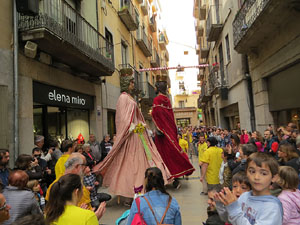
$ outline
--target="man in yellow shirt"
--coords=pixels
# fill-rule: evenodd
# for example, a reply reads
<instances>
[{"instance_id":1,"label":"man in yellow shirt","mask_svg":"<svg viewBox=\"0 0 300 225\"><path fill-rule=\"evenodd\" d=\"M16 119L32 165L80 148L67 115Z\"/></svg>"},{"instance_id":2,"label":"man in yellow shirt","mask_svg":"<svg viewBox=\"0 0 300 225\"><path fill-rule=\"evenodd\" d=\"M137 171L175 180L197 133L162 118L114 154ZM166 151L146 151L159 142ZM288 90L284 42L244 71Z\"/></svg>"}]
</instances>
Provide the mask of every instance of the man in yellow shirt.
<instances>
[{"instance_id":1,"label":"man in yellow shirt","mask_svg":"<svg viewBox=\"0 0 300 225\"><path fill-rule=\"evenodd\" d=\"M73 144L73 142L69 140L65 140L64 142L63 140L61 151L62 149L63 154L58 160L56 164L55 165L55 173L57 181L63 174L64 176L65 170L65 164L69 157L74 151Z\"/></svg>"},{"instance_id":2,"label":"man in yellow shirt","mask_svg":"<svg viewBox=\"0 0 300 225\"><path fill-rule=\"evenodd\" d=\"M82 154L78 153L73 153L68 159L65 164L65 170L64 174L77 174L81 176L83 178L86 165L86 160L84 156ZM79 207L83 205L83 203L86 207L88 209L92 210L90 195L90 192L85 188L87 187L83 186L83 195L81 199L78 204ZM45 199L48 201L50 196L51 186L59 180L59 178L56 178L56 179L49 187L46 193L46 195Z\"/></svg>"},{"instance_id":3,"label":"man in yellow shirt","mask_svg":"<svg viewBox=\"0 0 300 225\"><path fill-rule=\"evenodd\" d=\"M188 152L188 143L185 139L181 138L184 137L180 134L178 134L178 138L179 144L182 150L186 153Z\"/></svg>"},{"instance_id":4,"label":"man in yellow shirt","mask_svg":"<svg viewBox=\"0 0 300 225\"><path fill-rule=\"evenodd\" d=\"M201 176L201 169L202 161L204 153L207 149L208 147L206 142L205 137L203 133L201 133L199 138L198 147L198 155L200 171L200 178ZM207 183L205 177L204 178L202 182L202 192L199 194L205 194L206 196L207 192Z\"/></svg>"},{"instance_id":5,"label":"man in yellow shirt","mask_svg":"<svg viewBox=\"0 0 300 225\"><path fill-rule=\"evenodd\" d=\"M219 143L215 137L210 137L207 139L207 143L209 148L204 152L203 157L201 157L201 176L200 180L202 183L205 178L206 178L207 183L208 187L209 190L219 185L219 172L222 162L222 154L223 150L215 146Z\"/></svg>"}]
</instances>

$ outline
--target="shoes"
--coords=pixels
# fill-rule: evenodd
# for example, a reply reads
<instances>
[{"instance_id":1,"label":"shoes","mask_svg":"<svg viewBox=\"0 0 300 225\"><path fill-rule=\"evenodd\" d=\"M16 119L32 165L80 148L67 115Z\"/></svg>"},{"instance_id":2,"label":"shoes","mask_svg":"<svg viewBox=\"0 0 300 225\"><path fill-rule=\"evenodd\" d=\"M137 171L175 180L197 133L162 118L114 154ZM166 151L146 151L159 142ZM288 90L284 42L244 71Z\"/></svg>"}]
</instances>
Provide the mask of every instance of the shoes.
<instances>
[{"instance_id":1,"label":"shoes","mask_svg":"<svg viewBox=\"0 0 300 225\"><path fill-rule=\"evenodd\" d=\"M176 189L180 189L181 185L179 182L178 185L177 184Z\"/></svg>"},{"instance_id":2,"label":"shoes","mask_svg":"<svg viewBox=\"0 0 300 225\"><path fill-rule=\"evenodd\" d=\"M131 207L131 203L130 202L126 202L126 201L122 204L127 207Z\"/></svg>"},{"instance_id":3,"label":"shoes","mask_svg":"<svg viewBox=\"0 0 300 225\"><path fill-rule=\"evenodd\" d=\"M104 193L97 193L97 199L98 199L100 203L105 201L106 202L110 200L111 199L111 195Z\"/></svg>"}]
</instances>

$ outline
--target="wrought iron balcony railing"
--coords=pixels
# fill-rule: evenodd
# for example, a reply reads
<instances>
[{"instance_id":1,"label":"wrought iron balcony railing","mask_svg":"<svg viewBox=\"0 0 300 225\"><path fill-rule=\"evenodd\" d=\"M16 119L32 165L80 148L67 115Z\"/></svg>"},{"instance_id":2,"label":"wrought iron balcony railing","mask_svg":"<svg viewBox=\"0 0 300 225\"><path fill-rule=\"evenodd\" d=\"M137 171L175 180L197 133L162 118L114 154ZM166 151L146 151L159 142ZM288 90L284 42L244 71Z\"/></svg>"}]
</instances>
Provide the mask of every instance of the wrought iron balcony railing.
<instances>
[{"instance_id":1,"label":"wrought iron balcony railing","mask_svg":"<svg viewBox=\"0 0 300 225\"><path fill-rule=\"evenodd\" d=\"M74 9L64 0L42 0L40 3L39 15L35 16L31 16L19 15L18 26L20 32L27 32L25 39L29 40L34 37L34 32L37 31L36 33L41 31L41 29L46 29L53 36L59 39L70 44L81 52L97 62L100 62L105 67L107 67L108 73L112 74L114 70L114 55L113 44L111 43L105 38ZM39 40L45 37L41 36L35 39ZM47 47L51 49L51 46Z\"/></svg>"},{"instance_id":2,"label":"wrought iron balcony railing","mask_svg":"<svg viewBox=\"0 0 300 225\"><path fill-rule=\"evenodd\" d=\"M160 46L162 50L166 50L167 41L164 33L160 33L159 36L159 46Z\"/></svg>"},{"instance_id":3,"label":"wrought iron balcony railing","mask_svg":"<svg viewBox=\"0 0 300 225\"><path fill-rule=\"evenodd\" d=\"M150 62L152 67L160 67L160 58L158 54L156 49L155 48L152 52L151 62L150 60Z\"/></svg>"},{"instance_id":4,"label":"wrought iron balcony railing","mask_svg":"<svg viewBox=\"0 0 300 225\"><path fill-rule=\"evenodd\" d=\"M140 82L140 86L142 87L143 93L143 98L148 99L150 99L152 102L153 100L156 96L155 89L148 81L144 82Z\"/></svg>"},{"instance_id":5,"label":"wrought iron balcony railing","mask_svg":"<svg viewBox=\"0 0 300 225\"><path fill-rule=\"evenodd\" d=\"M208 79L209 86L212 96L213 94L217 94L219 93L219 89L224 88L226 88L228 85L228 79L227 72L226 68L216 66L218 67L213 67L210 72Z\"/></svg>"},{"instance_id":6,"label":"wrought iron balcony railing","mask_svg":"<svg viewBox=\"0 0 300 225\"><path fill-rule=\"evenodd\" d=\"M271 0L246 0L248 1L244 1L244 3L241 8L236 15L236 16L233 22L233 30L234 46L235 48L238 44L243 38L252 25L255 21L260 15L263 11L266 6Z\"/></svg>"},{"instance_id":7,"label":"wrought iron balcony railing","mask_svg":"<svg viewBox=\"0 0 300 225\"><path fill-rule=\"evenodd\" d=\"M146 57L148 57L152 55L152 47L151 49L152 44L149 40L147 35L145 31L142 26L139 26L138 30L137 31L137 42L138 46L139 46Z\"/></svg>"}]
</instances>

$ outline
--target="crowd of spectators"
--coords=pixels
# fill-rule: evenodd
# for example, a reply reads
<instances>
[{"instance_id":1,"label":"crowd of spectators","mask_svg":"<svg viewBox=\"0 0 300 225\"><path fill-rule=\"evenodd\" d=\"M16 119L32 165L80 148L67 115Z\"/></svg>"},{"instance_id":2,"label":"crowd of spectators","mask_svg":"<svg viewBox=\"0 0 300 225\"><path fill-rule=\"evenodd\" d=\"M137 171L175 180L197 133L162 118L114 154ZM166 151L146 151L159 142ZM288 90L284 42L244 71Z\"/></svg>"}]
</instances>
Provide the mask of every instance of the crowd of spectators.
<instances>
[{"instance_id":1,"label":"crowd of spectators","mask_svg":"<svg viewBox=\"0 0 300 225\"><path fill-rule=\"evenodd\" d=\"M215 127L197 127L179 128L180 137L184 137L189 147L186 147L188 153L197 155L199 160L200 172L200 180L202 183L201 195L208 195L208 205L209 203L207 225L212 224L300 224L300 193L299 189L300 169L300 136L296 124L290 123L284 127L280 127L275 131L271 125L264 131L263 135L258 131L249 132L238 127L233 130L223 129ZM262 209L259 203L271 206L270 210ZM259 199L258 196L265 196Z\"/></svg>"},{"instance_id":2,"label":"crowd of spectators","mask_svg":"<svg viewBox=\"0 0 300 225\"><path fill-rule=\"evenodd\" d=\"M44 137L39 135L35 136L32 154L20 154L14 164L14 168L9 168L9 150L0 148L0 224L89 224L99 224L98 220L100 219L105 211L106 202L112 198L109 194L97 192L101 179L91 172L95 164L102 160L109 152L110 148L103 149L92 133L87 143L83 143L76 140L65 140L61 144L52 140L48 141L46 147ZM108 146L109 139L107 134L102 141Z\"/></svg>"}]
</instances>

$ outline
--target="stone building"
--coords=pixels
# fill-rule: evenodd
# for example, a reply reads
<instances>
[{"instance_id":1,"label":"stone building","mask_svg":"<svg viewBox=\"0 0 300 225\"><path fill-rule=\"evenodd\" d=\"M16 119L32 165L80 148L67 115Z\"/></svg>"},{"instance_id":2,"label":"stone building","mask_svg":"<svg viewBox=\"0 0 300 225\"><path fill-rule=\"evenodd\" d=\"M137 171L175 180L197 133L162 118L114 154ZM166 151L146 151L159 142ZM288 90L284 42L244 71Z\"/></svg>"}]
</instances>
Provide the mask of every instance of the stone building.
<instances>
[{"instance_id":1,"label":"stone building","mask_svg":"<svg viewBox=\"0 0 300 225\"><path fill-rule=\"evenodd\" d=\"M300 2L296 0L288 0L284 1L278 0L250 0L243 3L233 22L234 40L234 47L236 51L242 54L246 54L249 62L249 74L251 78L253 89L256 129L262 131L270 124L276 126L287 125L288 121L296 123L299 130L300 104L298 98L299 94L300 72Z\"/></svg>"},{"instance_id":2,"label":"stone building","mask_svg":"<svg viewBox=\"0 0 300 225\"><path fill-rule=\"evenodd\" d=\"M115 114L116 102L120 94L119 76L121 69L130 67L134 71L137 89L143 94L139 99L142 108L151 105L155 94L154 89L155 73L140 73L138 69L158 66L150 62L168 65L168 59L166 31L157 22L159 13L161 13L159 2L155 0L136 0L132 1L124 0L88 0L84 1L76 0L31 0L21 1L17 0L18 12L14 18L13 11L13 1L0 1L0 24L3 29L0 39L0 94L1 98L0 111L0 147L8 148L15 157L22 153L32 153L34 134L40 134L46 136L46 142L50 139L62 140L66 138L75 139L80 133L87 140L90 133L94 133L100 142L105 133L115 134ZM11 26L16 17L16 34L19 38L17 42L13 42L14 27Z\"/></svg>"},{"instance_id":3,"label":"stone building","mask_svg":"<svg viewBox=\"0 0 300 225\"><path fill-rule=\"evenodd\" d=\"M232 24L236 14L239 10L241 6L238 1L228 0L223 1L215 0L194 0L194 7L195 27L197 39L197 52L199 56L199 64L207 64L210 66L200 68L198 79L201 84L201 92L198 102L198 107L203 109L205 124L208 126L215 126L232 129L236 128L238 122L241 122L241 129L254 130L253 124L254 114L251 110L251 88L249 88L250 82L247 76L247 62L245 56L239 53L234 50L233 39L234 34Z\"/></svg>"}]
</instances>

